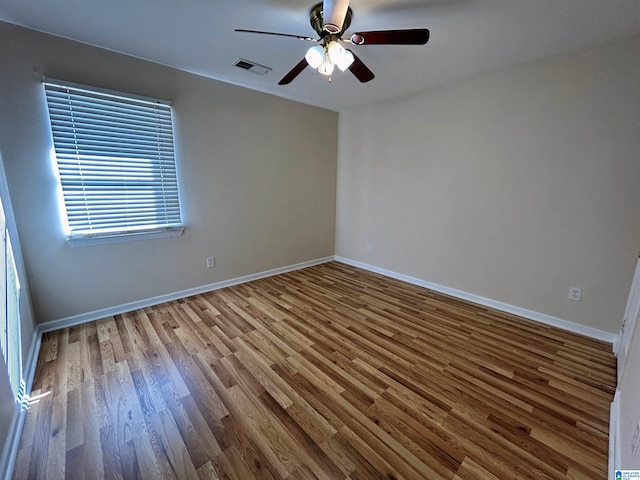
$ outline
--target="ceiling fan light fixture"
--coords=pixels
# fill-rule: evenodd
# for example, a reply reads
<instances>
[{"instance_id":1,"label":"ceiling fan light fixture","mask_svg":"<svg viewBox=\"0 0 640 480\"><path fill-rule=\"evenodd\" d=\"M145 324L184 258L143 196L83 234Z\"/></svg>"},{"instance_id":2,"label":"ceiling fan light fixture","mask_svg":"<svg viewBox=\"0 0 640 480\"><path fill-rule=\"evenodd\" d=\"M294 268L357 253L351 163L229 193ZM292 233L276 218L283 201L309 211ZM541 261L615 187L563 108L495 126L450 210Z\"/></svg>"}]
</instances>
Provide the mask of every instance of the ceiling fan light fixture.
<instances>
[{"instance_id":1,"label":"ceiling fan light fixture","mask_svg":"<svg viewBox=\"0 0 640 480\"><path fill-rule=\"evenodd\" d=\"M324 59L320 66L317 69L319 73L323 75L328 76L332 74L334 69L334 64L332 63L328 54L329 53L325 54Z\"/></svg>"},{"instance_id":2,"label":"ceiling fan light fixture","mask_svg":"<svg viewBox=\"0 0 640 480\"><path fill-rule=\"evenodd\" d=\"M322 64L325 58L325 52L322 46L315 46L310 48L309 48L305 56L307 63L313 68L319 68Z\"/></svg>"}]
</instances>

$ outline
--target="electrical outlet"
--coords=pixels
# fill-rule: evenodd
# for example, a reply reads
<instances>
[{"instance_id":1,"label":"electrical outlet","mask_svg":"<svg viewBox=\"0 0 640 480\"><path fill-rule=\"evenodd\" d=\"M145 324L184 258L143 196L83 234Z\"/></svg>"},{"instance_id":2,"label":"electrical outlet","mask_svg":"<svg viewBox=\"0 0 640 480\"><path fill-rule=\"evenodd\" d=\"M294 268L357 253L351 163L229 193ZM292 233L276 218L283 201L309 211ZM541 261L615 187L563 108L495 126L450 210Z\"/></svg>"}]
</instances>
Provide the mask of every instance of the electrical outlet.
<instances>
[{"instance_id":1,"label":"electrical outlet","mask_svg":"<svg viewBox=\"0 0 640 480\"><path fill-rule=\"evenodd\" d=\"M214 268L215 266L215 257L207 257L206 260L206 264L207 268Z\"/></svg>"},{"instance_id":2,"label":"electrical outlet","mask_svg":"<svg viewBox=\"0 0 640 480\"><path fill-rule=\"evenodd\" d=\"M637 425L632 439L631 448L632 456L635 456L638 450L638 449L640 442L640 420L639 420Z\"/></svg>"},{"instance_id":3,"label":"electrical outlet","mask_svg":"<svg viewBox=\"0 0 640 480\"><path fill-rule=\"evenodd\" d=\"M371 243L367 243L366 248L366 252L368 253L372 253L372 245Z\"/></svg>"},{"instance_id":4,"label":"electrical outlet","mask_svg":"<svg viewBox=\"0 0 640 480\"><path fill-rule=\"evenodd\" d=\"M569 299L573 301L581 301L582 290L578 287L570 287L569 291L568 298Z\"/></svg>"}]
</instances>

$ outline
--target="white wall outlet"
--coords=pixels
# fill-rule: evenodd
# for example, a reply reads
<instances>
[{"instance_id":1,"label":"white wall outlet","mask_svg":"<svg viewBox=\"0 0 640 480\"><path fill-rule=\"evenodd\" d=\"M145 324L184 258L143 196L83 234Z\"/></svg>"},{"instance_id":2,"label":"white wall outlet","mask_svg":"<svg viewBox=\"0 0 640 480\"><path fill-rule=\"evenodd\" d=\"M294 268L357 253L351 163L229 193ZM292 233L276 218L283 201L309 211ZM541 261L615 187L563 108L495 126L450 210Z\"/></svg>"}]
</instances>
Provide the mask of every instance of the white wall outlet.
<instances>
[{"instance_id":1,"label":"white wall outlet","mask_svg":"<svg viewBox=\"0 0 640 480\"><path fill-rule=\"evenodd\" d=\"M372 253L372 245L371 243L367 243L366 248L366 252L368 253Z\"/></svg>"},{"instance_id":2,"label":"white wall outlet","mask_svg":"<svg viewBox=\"0 0 640 480\"><path fill-rule=\"evenodd\" d=\"M214 268L215 266L215 257L207 257L206 260L206 264L207 268Z\"/></svg>"},{"instance_id":3,"label":"white wall outlet","mask_svg":"<svg viewBox=\"0 0 640 480\"><path fill-rule=\"evenodd\" d=\"M569 291L568 298L573 301L581 301L582 292L581 288L577 287L570 287Z\"/></svg>"},{"instance_id":4,"label":"white wall outlet","mask_svg":"<svg viewBox=\"0 0 640 480\"><path fill-rule=\"evenodd\" d=\"M632 456L635 456L638 451L638 449L640 442L640 420L639 420L637 425L632 439L631 448Z\"/></svg>"}]
</instances>

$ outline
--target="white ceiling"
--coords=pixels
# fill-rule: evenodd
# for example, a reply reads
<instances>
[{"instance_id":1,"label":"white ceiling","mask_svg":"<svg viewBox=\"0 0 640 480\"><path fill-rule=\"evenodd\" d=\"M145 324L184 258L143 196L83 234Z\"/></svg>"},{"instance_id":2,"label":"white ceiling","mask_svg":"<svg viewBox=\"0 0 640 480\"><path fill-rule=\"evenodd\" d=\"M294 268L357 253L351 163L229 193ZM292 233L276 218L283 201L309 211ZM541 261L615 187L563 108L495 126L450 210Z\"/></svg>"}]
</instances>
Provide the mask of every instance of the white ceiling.
<instances>
[{"instance_id":1,"label":"white ceiling","mask_svg":"<svg viewBox=\"0 0 640 480\"><path fill-rule=\"evenodd\" d=\"M339 111L458 80L519 63L633 34L640 33L640 0L352 0L353 20L347 34L357 31L414 28L429 28L432 36L426 46L352 46L353 50L376 75L375 80L361 85L350 72L336 72L330 82L309 67L288 86L278 86L278 82L304 55L311 43L295 39L234 32L234 27L315 36L309 23L308 12L315 2L294 0L0 0L0 19L16 24L120 52L212 78L328 109ZM240 57L273 68L270 73L261 77L231 65Z\"/></svg>"}]
</instances>

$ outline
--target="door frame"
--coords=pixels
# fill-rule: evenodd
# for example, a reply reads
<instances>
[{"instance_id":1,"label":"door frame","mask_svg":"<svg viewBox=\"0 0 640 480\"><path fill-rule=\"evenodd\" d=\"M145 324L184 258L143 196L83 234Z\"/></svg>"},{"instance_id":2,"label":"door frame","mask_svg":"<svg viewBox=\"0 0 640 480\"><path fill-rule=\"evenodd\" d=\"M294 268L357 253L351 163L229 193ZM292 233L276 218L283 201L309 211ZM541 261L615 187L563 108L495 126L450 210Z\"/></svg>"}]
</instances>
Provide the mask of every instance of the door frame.
<instances>
[{"instance_id":1,"label":"door frame","mask_svg":"<svg viewBox=\"0 0 640 480\"><path fill-rule=\"evenodd\" d=\"M618 383L620 382L625 367L628 350L635 328L640 311L640 254L639 254L632 283L630 289L619 335L618 340L614 346L614 352L617 358L617 362L618 366L617 371Z\"/></svg>"}]
</instances>

